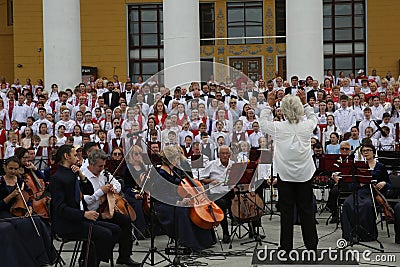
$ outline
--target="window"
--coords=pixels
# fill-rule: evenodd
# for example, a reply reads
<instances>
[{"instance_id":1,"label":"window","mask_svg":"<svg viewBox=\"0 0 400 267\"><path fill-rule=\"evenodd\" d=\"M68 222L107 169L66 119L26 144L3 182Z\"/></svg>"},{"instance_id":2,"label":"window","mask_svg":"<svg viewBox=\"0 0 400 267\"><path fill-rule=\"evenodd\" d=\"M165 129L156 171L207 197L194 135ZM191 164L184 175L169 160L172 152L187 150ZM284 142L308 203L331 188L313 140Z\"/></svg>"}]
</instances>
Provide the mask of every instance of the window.
<instances>
[{"instance_id":1,"label":"window","mask_svg":"<svg viewBox=\"0 0 400 267\"><path fill-rule=\"evenodd\" d=\"M276 32L276 36L286 36L286 0L275 0L275 18ZM277 38L275 43L284 43L286 42L286 38Z\"/></svg>"},{"instance_id":2,"label":"window","mask_svg":"<svg viewBox=\"0 0 400 267\"><path fill-rule=\"evenodd\" d=\"M341 70L348 74L355 71L360 68L365 69L366 63L366 51L365 6L365 0L324 0L323 5L324 37L325 70L330 69L334 70L336 76Z\"/></svg>"},{"instance_id":3,"label":"window","mask_svg":"<svg viewBox=\"0 0 400 267\"><path fill-rule=\"evenodd\" d=\"M263 36L263 5L262 1L255 1L251 2L227 2L227 36L230 38L238 38L236 39L228 40L228 44L263 44L263 38L240 38L243 37L252 37Z\"/></svg>"},{"instance_id":4,"label":"window","mask_svg":"<svg viewBox=\"0 0 400 267\"><path fill-rule=\"evenodd\" d=\"M162 4L145 4L141 5L131 5L128 10L129 38L129 69L130 75L135 82L139 76L142 75L144 80L148 79L151 76L163 69L163 46L162 42L163 36L163 17Z\"/></svg>"},{"instance_id":5,"label":"window","mask_svg":"<svg viewBox=\"0 0 400 267\"><path fill-rule=\"evenodd\" d=\"M200 37L201 39L208 38L215 38L215 25L214 8L214 4L212 3L200 3L199 10L200 8ZM203 40L205 41L201 41L201 45L214 45L216 41L212 40Z\"/></svg>"},{"instance_id":6,"label":"window","mask_svg":"<svg viewBox=\"0 0 400 267\"><path fill-rule=\"evenodd\" d=\"M13 0L8 0L7 3L7 24L8 26L12 26L13 24Z\"/></svg>"}]
</instances>

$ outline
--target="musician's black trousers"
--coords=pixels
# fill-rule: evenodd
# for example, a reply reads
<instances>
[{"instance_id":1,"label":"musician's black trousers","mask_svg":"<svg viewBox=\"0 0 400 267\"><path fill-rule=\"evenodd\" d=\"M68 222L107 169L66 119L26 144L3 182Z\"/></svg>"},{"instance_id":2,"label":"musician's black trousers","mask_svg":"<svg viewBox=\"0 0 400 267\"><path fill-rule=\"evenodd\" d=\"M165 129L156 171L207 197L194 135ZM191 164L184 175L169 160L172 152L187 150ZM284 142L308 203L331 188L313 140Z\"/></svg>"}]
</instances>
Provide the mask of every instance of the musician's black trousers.
<instances>
[{"instance_id":1,"label":"musician's black trousers","mask_svg":"<svg viewBox=\"0 0 400 267\"><path fill-rule=\"evenodd\" d=\"M395 242L398 244L400 244L400 203L399 203L395 205L394 210L394 214L395 222L394 220L395 236Z\"/></svg>"},{"instance_id":2,"label":"musician's black trousers","mask_svg":"<svg viewBox=\"0 0 400 267\"><path fill-rule=\"evenodd\" d=\"M120 236L118 240L119 246L119 258L122 259L128 259L132 253L133 240L132 237L132 228L131 221L129 217L120 213L115 212L113 218L111 219L99 219L102 221L112 223L117 225L121 228L121 232Z\"/></svg>"},{"instance_id":3,"label":"musician's black trousers","mask_svg":"<svg viewBox=\"0 0 400 267\"><path fill-rule=\"evenodd\" d=\"M90 229L90 225L92 222L91 239L94 242L95 248L91 245L89 250L90 250L88 262L88 266L99 266L100 261L108 262L112 255L112 251L117 240L121 232L121 228L114 224L99 221L91 222L85 220L82 224L81 231L77 233L62 235L63 238L69 238L73 239L78 238L88 238ZM85 260L86 254L86 246L82 251L81 258Z\"/></svg>"},{"instance_id":4,"label":"musician's black trousers","mask_svg":"<svg viewBox=\"0 0 400 267\"><path fill-rule=\"evenodd\" d=\"M231 205L233 196L233 192L231 191L227 193L227 194L220 198L214 201L216 205L222 209L224 213L224 218L221 222L220 224L224 235L229 235L228 225L227 216L227 212ZM210 198L213 199L215 199L215 195L214 198L211 194Z\"/></svg>"},{"instance_id":5,"label":"musician's black trousers","mask_svg":"<svg viewBox=\"0 0 400 267\"><path fill-rule=\"evenodd\" d=\"M311 179L305 182L289 182L283 181L278 177L279 203L281 214L281 219L280 244L280 248L288 252L293 249L293 241L294 207L296 206L300 215L302 234L304 243L307 249L312 250L317 250L318 239L315 220L315 212L313 204L313 191Z\"/></svg>"}]
</instances>

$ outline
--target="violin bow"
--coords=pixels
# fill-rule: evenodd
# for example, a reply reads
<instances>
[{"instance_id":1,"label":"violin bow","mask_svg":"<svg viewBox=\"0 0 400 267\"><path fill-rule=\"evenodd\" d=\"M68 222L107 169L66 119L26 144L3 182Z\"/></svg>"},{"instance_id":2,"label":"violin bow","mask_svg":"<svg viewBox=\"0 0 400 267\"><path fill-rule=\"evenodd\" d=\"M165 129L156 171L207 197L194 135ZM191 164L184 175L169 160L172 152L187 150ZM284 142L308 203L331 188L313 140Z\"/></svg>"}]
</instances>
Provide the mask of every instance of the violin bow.
<instances>
[{"instance_id":1,"label":"violin bow","mask_svg":"<svg viewBox=\"0 0 400 267\"><path fill-rule=\"evenodd\" d=\"M28 214L35 229L38 236L39 237L40 237L40 233L39 232L36 224L32 216L32 214L23 196L21 189L18 184L18 183L17 181L16 186L17 187L19 194L20 194L24 204L28 212Z\"/></svg>"}]
</instances>

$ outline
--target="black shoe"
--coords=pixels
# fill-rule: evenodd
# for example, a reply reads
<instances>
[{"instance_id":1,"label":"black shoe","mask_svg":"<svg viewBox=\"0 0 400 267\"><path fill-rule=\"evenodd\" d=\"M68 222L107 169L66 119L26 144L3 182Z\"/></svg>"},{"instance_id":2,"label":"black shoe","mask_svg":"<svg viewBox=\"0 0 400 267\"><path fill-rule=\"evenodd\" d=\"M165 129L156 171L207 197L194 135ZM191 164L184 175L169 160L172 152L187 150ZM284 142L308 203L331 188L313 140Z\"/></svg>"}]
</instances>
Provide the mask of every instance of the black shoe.
<instances>
[{"instance_id":1,"label":"black shoe","mask_svg":"<svg viewBox=\"0 0 400 267\"><path fill-rule=\"evenodd\" d=\"M118 258L116 262L116 264L125 265L135 267L140 267L141 265L141 263L137 262L130 258L126 259L122 259Z\"/></svg>"},{"instance_id":2,"label":"black shoe","mask_svg":"<svg viewBox=\"0 0 400 267\"><path fill-rule=\"evenodd\" d=\"M230 243L231 239L230 241L230 237L229 234L224 234L223 236L222 243L226 244Z\"/></svg>"}]
</instances>

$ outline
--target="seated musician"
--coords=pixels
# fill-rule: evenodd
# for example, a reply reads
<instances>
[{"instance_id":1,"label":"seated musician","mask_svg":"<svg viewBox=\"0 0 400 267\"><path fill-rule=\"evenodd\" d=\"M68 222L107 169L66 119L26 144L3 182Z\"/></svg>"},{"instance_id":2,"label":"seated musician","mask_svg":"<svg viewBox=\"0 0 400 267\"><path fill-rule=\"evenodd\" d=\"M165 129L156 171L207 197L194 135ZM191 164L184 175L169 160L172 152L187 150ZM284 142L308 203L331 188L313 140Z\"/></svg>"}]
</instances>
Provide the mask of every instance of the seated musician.
<instances>
[{"instance_id":1,"label":"seated musician","mask_svg":"<svg viewBox=\"0 0 400 267\"><path fill-rule=\"evenodd\" d=\"M159 186L155 194L161 197L163 201L155 199L154 204L155 211L159 222L170 237L177 239L180 244L199 252L210 247L216 243L214 230L209 230L203 229L197 226L191 221L189 213L190 208L181 206L190 205L190 199L186 198L182 198L176 193L177 186L184 177L183 173L176 167L180 164L181 158L181 154L179 146L168 146L163 149L162 156L164 160L162 165L158 171L161 178L166 180L170 186Z\"/></svg>"},{"instance_id":2,"label":"seated musician","mask_svg":"<svg viewBox=\"0 0 400 267\"><path fill-rule=\"evenodd\" d=\"M114 179L111 174L107 175L103 172L106 160L108 157L106 153L102 150L99 149L92 152L88 157L89 166L82 169L83 174L93 185L94 193L90 195L85 194L84 198L89 210L95 211L99 210L100 204L100 198L107 195L108 192L114 192L119 193L121 189L121 186L118 180ZM101 221L113 223L121 227L121 234L118 240L119 244L119 256L116 262L118 264L124 264L130 266L140 266L140 263L136 262L131 258L133 241L132 236L132 229L131 220L128 216L114 211L112 218L105 218L104 213L100 214L98 219ZM106 197L105 202L108 202Z\"/></svg>"},{"instance_id":3,"label":"seated musician","mask_svg":"<svg viewBox=\"0 0 400 267\"><path fill-rule=\"evenodd\" d=\"M143 196L140 195L141 188L137 185L143 183L144 179L147 174L147 169L143 163L142 152L142 147L134 145L132 148L127 159L128 160L128 164L124 171L123 176L123 180L125 185L124 189L124 193L125 197L134 209L136 214L136 219L134 223L135 226L139 232L137 233L135 228L135 235L138 239L142 239L149 236L148 231L148 225L145 219L143 208Z\"/></svg>"},{"instance_id":4,"label":"seated musician","mask_svg":"<svg viewBox=\"0 0 400 267\"><path fill-rule=\"evenodd\" d=\"M15 155L20 161L21 165L20 174L23 175L29 174L30 175L34 174L37 178L44 180L45 180L45 178L43 172L38 169L34 164L32 160L32 152L31 154L32 149L27 149L20 147L15 150Z\"/></svg>"},{"instance_id":5,"label":"seated musician","mask_svg":"<svg viewBox=\"0 0 400 267\"><path fill-rule=\"evenodd\" d=\"M335 172L332 176L334 184L333 185L329 192L329 194L327 202L327 207L328 207L332 214L332 218L329 223L337 223L338 219L338 213L337 215L338 208L337 208L339 193L339 188L341 192L342 191L350 191L349 187L347 183L341 183L336 173ZM342 141L340 144L340 156L344 159L348 156L350 155L351 150L351 146L349 142L347 141Z\"/></svg>"},{"instance_id":6,"label":"seated musician","mask_svg":"<svg viewBox=\"0 0 400 267\"><path fill-rule=\"evenodd\" d=\"M372 198L370 185L361 183L351 186L357 186L358 193L358 197L357 201L359 206L358 211L358 219L360 227L359 236L362 241L369 241L376 240L378 234L375 222L375 213L373 204L374 202ZM390 186L390 182L388 173L384 165L376 161L374 157L376 152L375 147L371 144L364 144L361 148L361 152L371 170L372 180L378 181L375 186L383 195ZM347 240L351 240L351 237L354 219L354 210L353 195L350 195L345 201L343 205L342 216L342 231L343 229L342 237Z\"/></svg>"},{"instance_id":7,"label":"seated musician","mask_svg":"<svg viewBox=\"0 0 400 267\"><path fill-rule=\"evenodd\" d=\"M17 157L13 156L5 160L4 165L5 176L0 176L0 219L0 238L4 248L0 250L1 266L39 266L53 262L57 258L52 249L50 232L40 218L36 216L32 217L33 223L30 218L22 216L28 213L23 202L19 203L18 199L20 195L16 185L17 183L21 190L29 194L29 189L22 178L18 177L21 163ZM33 213L32 203L29 199L25 199L30 213ZM19 206L22 213L18 214L13 211L14 204ZM38 232L37 233L33 222L36 226ZM21 216L19 219L13 216Z\"/></svg>"},{"instance_id":8,"label":"seated musician","mask_svg":"<svg viewBox=\"0 0 400 267\"><path fill-rule=\"evenodd\" d=\"M225 181L226 177L226 171L228 166L233 164L233 160L230 160L231 155L231 151L229 147L225 145L219 147L218 154L219 158L210 162L200 173L200 179L202 183L206 184L210 184L211 187L217 184ZM233 192L229 190L227 186L220 184L210 190L209 196L211 200L215 200L215 203L223 210L225 215L227 214L227 210L231 205L231 201L233 197ZM228 224L226 216L221 223L221 225L223 232L223 243L230 243L230 236L228 228Z\"/></svg>"},{"instance_id":9,"label":"seated musician","mask_svg":"<svg viewBox=\"0 0 400 267\"><path fill-rule=\"evenodd\" d=\"M91 239L95 246L90 246L87 266L99 266L100 261L108 262L112 255L112 251L119 235L121 231L117 225L110 223L97 221L99 214L95 211L88 211L86 201L82 198L82 194L93 194L94 191L91 183L83 174L76 164L78 159L75 149L69 145L62 145L58 150L56 154L55 160L59 165L56 172L51 178L51 190L52 224L55 234L63 238L87 238L91 231ZM81 258L86 259L86 251L82 251Z\"/></svg>"}]
</instances>

